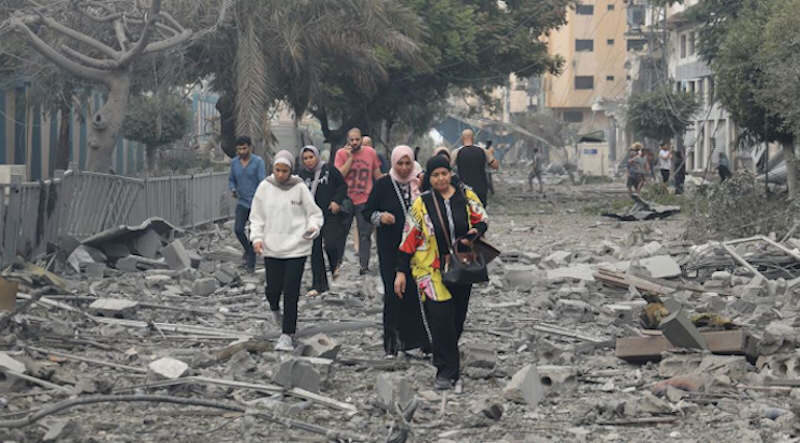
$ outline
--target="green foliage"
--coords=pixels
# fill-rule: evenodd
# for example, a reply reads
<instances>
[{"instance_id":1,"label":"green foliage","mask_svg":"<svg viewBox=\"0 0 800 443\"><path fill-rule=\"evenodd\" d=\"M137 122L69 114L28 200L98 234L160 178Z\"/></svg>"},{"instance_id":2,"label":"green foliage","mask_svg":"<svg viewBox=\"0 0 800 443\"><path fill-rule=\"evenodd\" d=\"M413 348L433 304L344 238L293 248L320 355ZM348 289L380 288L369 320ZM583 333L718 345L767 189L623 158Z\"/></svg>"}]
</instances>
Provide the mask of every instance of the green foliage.
<instances>
[{"instance_id":1,"label":"green foliage","mask_svg":"<svg viewBox=\"0 0 800 443\"><path fill-rule=\"evenodd\" d=\"M763 80L765 87L759 89L757 93L759 102L768 107L783 119L783 125L781 129L790 132L795 135L800 134L800 80L800 56L800 15L785 12L800 10L800 0L776 0L763 33L763 43L761 59L763 60Z\"/></svg>"},{"instance_id":2,"label":"green foliage","mask_svg":"<svg viewBox=\"0 0 800 443\"><path fill-rule=\"evenodd\" d=\"M629 98L626 117L633 130L639 135L656 140L665 140L683 132L688 124L692 115L699 109L700 105L694 95L683 92L677 92L664 88L659 90L634 94Z\"/></svg>"},{"instance_id":3,"label":"green foliage","mask_svg":"<svg viewBox=\"0 0 800 443\"><path fill-rule=\"evenodd\" d=\"M766 196L763 182L759 182L752 174L745 172L736 174L725 182L701 187L697 189L692 199L687 200L685 208L689 215L685 237L692 241L701 242L746 237L756 235L766 235L773 231L780 237L786 233L800 214L800 202L772 196Z\"/></svg>"},{"instance_id":4,"label":"green foliage","mask_svg":"<svg viewBox=\"0 0 800 443\"><path fill-rule=\"evenodd\" d=\"M172 143L182 138L188 130L191 119L191 112L182 97L172 94L167 95L139 96L131 99L122 130L125 138L142 143L150 147L157 147Z\"/></svg>"},{"instance_id":5,"label":"green foliage","mask_svg":"<svg viewBox=\"0 0 800 443\"><path fill-rule=\"evenodd\" d=\"M702 0L687 10L686 15L689 21L700 24L698 35L698 54L709 64L714 61L722 44L729 30L749 0Z\"/></svg>"}]
</instances>

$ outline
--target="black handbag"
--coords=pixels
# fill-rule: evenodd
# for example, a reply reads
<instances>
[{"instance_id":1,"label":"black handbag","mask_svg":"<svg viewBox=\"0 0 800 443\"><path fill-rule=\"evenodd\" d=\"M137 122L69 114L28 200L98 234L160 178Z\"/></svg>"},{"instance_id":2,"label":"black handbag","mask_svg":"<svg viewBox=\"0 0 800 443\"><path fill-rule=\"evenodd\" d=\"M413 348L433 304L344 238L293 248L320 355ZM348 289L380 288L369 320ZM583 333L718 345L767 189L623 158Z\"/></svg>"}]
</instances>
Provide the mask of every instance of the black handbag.
<instances>
[{"instance_id":1,"label":"black handbag","mask_svg":"<svg viewBox=\"0 0 800 443\"><path fill-rule=\"evenodd\" d=\"M488 272L484 255L476 251L473 243L469 252L457 252L457 242L462 238L458 238L451 242L447 226L444 222L437 198L433 195L434 206L447 243L449 247L449 253L444 257L442 270L442 279L445 284L458 285L469 285L477 283L489 282Z\"/></svg>"}]
</instances>

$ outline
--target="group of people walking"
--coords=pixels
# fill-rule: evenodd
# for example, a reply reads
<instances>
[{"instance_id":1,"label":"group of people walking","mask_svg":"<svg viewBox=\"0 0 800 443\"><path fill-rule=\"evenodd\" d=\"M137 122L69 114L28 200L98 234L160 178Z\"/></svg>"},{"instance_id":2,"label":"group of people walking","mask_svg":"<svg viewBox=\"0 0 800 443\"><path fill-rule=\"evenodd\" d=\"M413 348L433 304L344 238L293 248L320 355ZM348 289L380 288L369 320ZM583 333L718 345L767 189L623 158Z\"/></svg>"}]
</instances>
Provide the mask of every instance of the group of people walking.
<instances>
[{"instance_id":1,"label":"group of people walking","mask_svg":"<svg viewBox=\"0 0 800 443\"><path fill-rule=\"evenodd\" d=\"M250 272L254 269L256 256L263 256L266 273L266 298L273 318L282 331L275 350L291 352L297 324L297 309L306 258L311 255L312 288L307 294L313 296L328 290L328 271L336 279L342 262L348 232L355 217L358 230L358 257L361 275L368 274L372 232L376 231L380 275L383 282L383 341L386 358L395 358L401 353L416 349L431 355L437 371L435 387L443 390L459 386L460 367L458 342L464 330L472 284L447 282L442 278L450 255L468 250L488 229L485 207L487 191L486 166L497 167L491 152L474 145L471 130L463 136L464 145L453 154L446 148L438 148L422 170L411 147L400 145L393 150L387 169L372 146L364 146L361 131L355 128L348 132L347 144L336 152L333 166L324 163L316 146L303 147L298 161L289 151L280 151L274 158L271 175L266 176L263 159L252 153L251 141L244 136L237 141L237 156L231 166L230 187L237 199L235 232L244 249L244 264ZM463 182L453 171L455 164L464 176ZM244 229L248 220L249 239Z\"/></svg>"},{"instance_id":2,"label":"group of people walking","mask_svg":"<svg viewBox=\"0 0 800 443\"><path fill-rule=\"evenodd\" d=\"M638 142L631 146L627 161L628 176L627 187L630 193L639 193L646 182L648 176L655 179L657 169L662 183L667 184L672 178L675 188L675 194L682 194L686 168L683 152L679 150L673 150L669 144L665 142L660 146L656 158Z\"/></svg>"}]
</instances>

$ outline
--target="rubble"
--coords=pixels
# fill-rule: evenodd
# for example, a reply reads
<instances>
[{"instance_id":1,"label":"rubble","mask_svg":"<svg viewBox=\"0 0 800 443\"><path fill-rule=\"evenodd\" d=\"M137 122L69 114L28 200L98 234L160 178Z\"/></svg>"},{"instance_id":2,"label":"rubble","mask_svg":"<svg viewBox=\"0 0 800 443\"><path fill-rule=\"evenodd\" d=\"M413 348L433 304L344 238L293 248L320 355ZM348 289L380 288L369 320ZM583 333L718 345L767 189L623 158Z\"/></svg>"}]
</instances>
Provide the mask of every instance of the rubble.
<instances>
[{"instance_id":1,"label":"rubble","mask_svg":"<svg viewBox=\"0 0 800 443\"><path fill-rule=\"evenodd\" d=\"M149 363L148 368L155 374L166 379L176 379L185 375L189 368L187 364L179 360L169 357L164 357Z\"/></svg>"},{"instance_id":2,"label":"rubble","mask_svg":"<svg viewBox=\"0 0 800 443\"><path fill-rule=\"evenodd\" d=\"M545 392L538 373L535 366L528 364L514 374L512 378L503 390L503 396L507 399L519 403L526 403L531 409L535 409L544 397Z\"/></svg>"},{"instance_id":3,"label":"rubble","mask_svg":"<svg viewBox=\"0 0 800 443\"><path fill-rule=\"evenodd\" d=\"M313 367L310 363L294 359L290 359L281 363L273 379L277 384L286 388L292 388L297 387L315 393L320 392L321 381L321 376Z\"/></svg>"}]
</instances>

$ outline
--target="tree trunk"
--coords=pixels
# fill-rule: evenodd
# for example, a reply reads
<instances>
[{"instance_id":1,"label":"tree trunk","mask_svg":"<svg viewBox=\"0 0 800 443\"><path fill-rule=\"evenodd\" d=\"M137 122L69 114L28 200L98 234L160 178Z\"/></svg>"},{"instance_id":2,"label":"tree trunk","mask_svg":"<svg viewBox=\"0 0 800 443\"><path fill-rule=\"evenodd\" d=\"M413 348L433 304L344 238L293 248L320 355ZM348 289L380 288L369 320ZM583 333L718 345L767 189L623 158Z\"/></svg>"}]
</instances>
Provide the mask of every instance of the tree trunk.
<instances>
[{"instance_id":1,"label":"tree trunk","mask_svg":"<svg viewBox=\"0 0 800 443\"><path fill-rule=\"evenodd\" d=\"M220 97L215 106L220 115L220 146L223 152L230 158L236 157L235 141L236 137L235 102L235 98L233 93L227 93Z\"/></svg>"},{"instance_id":2,"label":"tree trunk","mask_svg":"<svg viewBox=\"0 0 800 443\"><path fill-rule=\"evenodd\" d=\"M87 122L88 138L88 157L87 166L90 171L101 172L109 172L112 167L113 151L120 133L128 103L130 87L130 73L129 71L114 74L108 82L109 91L107 100L103 106L93 114L91 122Z\"/></svg>"},{"instance_id":3,"label":"tree trunk","mask_svg":"<svg viewBox=\"0 0 800 443\"><path fill-rule=\"evenodd\" d=\"M55 161L54 169L67 170L69 166L70 156L70 126L71 110L70 101L62 104L59 108L60 113L59 136ZM70 91L70 94L65 96L67 100L71 100L72 95Z\"/></svg>"},{"instance_id":4,"label":"tree trunk","mask_svg":"<svg viewBox=\"0 0 800 443\"><path fill-rule=\"evenodd\" d=\"M783 151L786 164L787 178L786 176L789 195L789 198L793 200L797 198L798 194L798 186L797 175L798 175L796 159L794 151L794 140L783 144Z\"/></svg>"},{"instance_id":5,"label":"tree trunk","mask_svg":"<svg viewBox=\"0 0 800 443\"><path fill-rule=\"evenodd\" d=\"M255 153L263 158L267 158L268 148L266 111L268 103L266 62L262 48L262 43L256 30L257 25L254 17L250 14L240 24L237 40L236 57L236 91L235 112L236 130L237 136L251 136Z\"/></svg>"},{"instance_id":6,"label":"tree trunk","mask_svg":"<svg viewBox=\"0 0 800 443\"><path fill-rule=\"evenodd\" d=\"M158 150L158 147L153 145L147 145L145 149L146 149L146 154L147 172L151 173L155 172L156 168L156 158Z\"/></svg>"}]
</instances>

